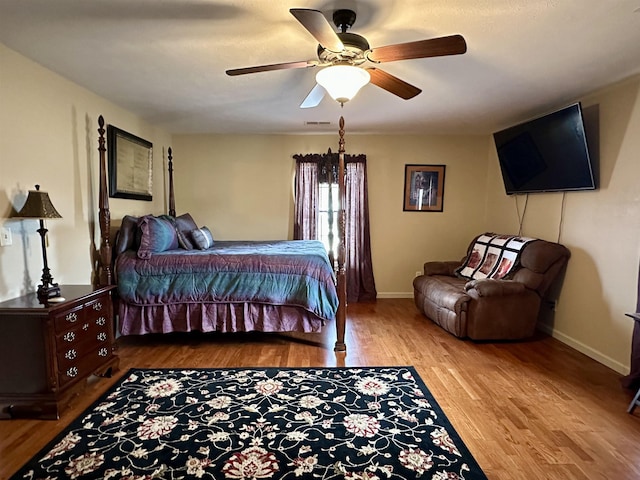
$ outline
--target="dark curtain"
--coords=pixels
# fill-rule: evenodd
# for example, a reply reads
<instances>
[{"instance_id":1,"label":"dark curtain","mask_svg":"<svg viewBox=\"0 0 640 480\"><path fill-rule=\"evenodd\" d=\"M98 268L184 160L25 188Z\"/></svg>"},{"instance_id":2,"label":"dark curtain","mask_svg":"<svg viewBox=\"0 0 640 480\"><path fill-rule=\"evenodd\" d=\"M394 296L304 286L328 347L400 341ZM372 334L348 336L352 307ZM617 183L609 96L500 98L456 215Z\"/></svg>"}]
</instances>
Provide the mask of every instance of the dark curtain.
<instances>
[{"instance_id":1,"label":"dark curtain","mask_svg":"<svg viewBox=\"0 0 640 480\"><path fill-rule=\"evenodd\" d=\"M348 302L374 301L377 295L372 267L366 169L366 155L345 155L345 219L347 298ZM316 214L318 203L318 183L337 183L338 171L338 154L330 151L326 154L293 155L296 160L296 188L294 232L295 239L315 238L317 219ZM314 237L304 237L304 232L311 232L313 227ZM314 222L314 227L308 226L308 222ZM315 170L315 175L308 172Z\"/></svg>"},{"instance_id":2,"label":"dark curtain","mask_svg":"<svg viewBox=\"0 0 640 480\"><path fill-rule=\"evenodd\" d=\"M317 209L314 207L318 204L319 192L318 169L316 163L310 162L296 162L296 173L294 233L294 239L301 239L308 240L317 238Z\"/></svg>"}]
</instances>

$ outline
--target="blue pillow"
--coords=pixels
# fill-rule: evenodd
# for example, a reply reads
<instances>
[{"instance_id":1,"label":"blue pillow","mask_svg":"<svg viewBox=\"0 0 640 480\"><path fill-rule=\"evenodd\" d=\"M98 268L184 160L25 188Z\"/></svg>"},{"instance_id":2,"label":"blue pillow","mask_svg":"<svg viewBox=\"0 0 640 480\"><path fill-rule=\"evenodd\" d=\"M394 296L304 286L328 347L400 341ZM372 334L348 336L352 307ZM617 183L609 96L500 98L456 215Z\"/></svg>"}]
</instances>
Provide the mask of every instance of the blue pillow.
<instances>
[{"instance_id":1,"label":"blue pillow","mask_svg":"<svg viewBox=\"0 0 640 480\"><path fill-rule=\"evenodd\" d=\"M138 224L141 232L140 244L137 254L140 259L149 259L153 253L158 253L179 248L178 240L175 227L171 221L165 218L147 215L141 217Z\"/></svg>"},{"instance_id":2,"label":"blue pillow","mask_svg":"<svg viewBox=\"0 0 640 480\"><path fill-rule=\"evenodd\" d=\"M213 237L211 231L205 226L202 227L191 232L191 236L193 240L196 247L201 250L204 250L212 247L214 243Z\"/></svg>"}]
</instances>

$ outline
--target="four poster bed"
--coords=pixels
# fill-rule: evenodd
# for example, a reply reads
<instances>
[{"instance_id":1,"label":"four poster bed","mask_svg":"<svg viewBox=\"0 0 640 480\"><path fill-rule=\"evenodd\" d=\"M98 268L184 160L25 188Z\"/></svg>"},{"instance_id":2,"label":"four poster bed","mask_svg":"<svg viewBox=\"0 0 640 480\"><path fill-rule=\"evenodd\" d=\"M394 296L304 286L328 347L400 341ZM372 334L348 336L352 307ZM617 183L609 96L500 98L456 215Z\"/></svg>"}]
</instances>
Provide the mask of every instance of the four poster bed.
<instances>
[{"instance_id":1,"label":"four poster bed","mask_svg":"<svg viewBox=\"0 0 640 480\"><path fill-rule=\"evenodd\" d=\"M116 306L122 335L195 331L210 332L262 331L267 332L318 332L326 322L335 321L337 336L334 351L345 351L346 295L345 248L344 119L340 118L339 141L339 169L338 182L340 205L338 216L339 245L336 272L321 242L305 240L258 242L254 241L235 242L215 241L186 214L176 216L173 177L172 150L168 149L169 195L169 216L124 216L112 247L110 235L111 223L106 171L104 118L100 116L98 120L100 173L99 202L100 245L97 266L97 281L99 285L118 285Z\"/></svg>"}]
</instances>

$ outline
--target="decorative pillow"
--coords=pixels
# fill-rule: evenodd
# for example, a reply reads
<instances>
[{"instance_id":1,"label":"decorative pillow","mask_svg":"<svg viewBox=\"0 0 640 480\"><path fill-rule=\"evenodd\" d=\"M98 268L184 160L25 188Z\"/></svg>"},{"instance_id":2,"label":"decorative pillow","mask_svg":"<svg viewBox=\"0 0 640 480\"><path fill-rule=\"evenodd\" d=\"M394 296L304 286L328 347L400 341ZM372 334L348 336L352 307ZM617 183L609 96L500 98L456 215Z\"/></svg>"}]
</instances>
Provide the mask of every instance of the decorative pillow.
<instances>
[{"instance_id":1,"label":"decorative pillow","mask_svg":"<svg viewBox=\"0 0 640 480\"><path fill-rule=\"evenodd\" d=\"M188 234L176 228L176 233L178 241L179 247L186 250L190 250L194 249L194 246L189 237Z\"/></svg>"},{"instance_id":2,"label":"decorative pillow","mask_svg":"<svg viewBox=\"0 0 640 480\"><path fill-rule=\"evenodd\" d=\"M139 241L138 226L139 217L125 215L122 220L121 225L117 233L115 243L114 256L117 256L127 250L137 250Z\"/></svg>"},{"instance_id":3,"label":"decorative pillow","mask_svg":"<svg viewBox=\"0 0 640 480\"><path fill-rule=\"evenodd\" d=\"M140 218L138 223L141 233L140 246L137 253L138 257L142 259L148 259L154 253L159 253L164 251L177 249L179 247L176 229L170 219L148 215Z\"/></svg>"},{"instance_id":4,"label":"decorative pillow","mask_svg":"<svg viewBox=\"0 0 640 480\"><path fill-rule=\"evenodd\" d=\"M198 249L203 250L213 247L214 242L212 234L209 229L205 226L202 227L191 232L191 236L193 240L195 245Z\"/></svg>"},{"instance_id":5,"label":"decorative pillow","mask_svg":"<svg viewBox=\"0 0 640 480\"><path fill-rule=\"evenodd\" d=\"M189 213L185 213L175 218L174 222L180 247L187 250L191 250L195 248L192 242L190 232L199 228Z\"/></svg>"}]
</instances>

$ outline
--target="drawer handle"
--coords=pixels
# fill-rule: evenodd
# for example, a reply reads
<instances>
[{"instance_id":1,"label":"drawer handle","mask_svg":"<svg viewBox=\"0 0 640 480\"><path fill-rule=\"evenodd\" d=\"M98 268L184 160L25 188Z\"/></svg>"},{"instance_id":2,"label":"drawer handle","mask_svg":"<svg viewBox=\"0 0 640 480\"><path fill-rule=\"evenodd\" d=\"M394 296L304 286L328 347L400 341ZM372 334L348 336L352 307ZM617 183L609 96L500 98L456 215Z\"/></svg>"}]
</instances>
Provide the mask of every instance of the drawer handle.
<instances>
[{"instance_id":1,"label":"drawer handle","mask_svg":"<svg viewBox=\"0 0 640 480\"><path fill-rule=\"evenodd\" d=\"M107 336L105 332L100 332L97 336L97 340L101 341L105 341L107 338Z\"/></svg>"},{"instance_id":2,"label":"drawer handle","mask_svg":"<svg viewBox=\"0 0 640 480\"><path fill-rule=\"evenodd\" d=\"M76 313L74 312L70 312L65 318L67 322L73 323L77 321L78 319L78 317Z\"/></svg>"},{"instance_id":3,"label":"drawer handle","mask_svg":"<svg viewBox=\"0 0 640 480\"><path fill-rule=\"evenodd\" d=\"M75 337L75 333L73 332L66 332L63 337L64 341L69 342L70 342L74 341Z\"/></svg>"},{"instance_id":4,"label":"drawer handle","mask_svg":"<svg viewBox=\"0 0 640 480\"><path fill-rule=\"evenodd\" d=\"M98 351L98 355L102 357L106 357L108 354L108 350L105 346Z\"/></svg>"},{"instance_id":5,"label":"drawer handle","mask_svg":"<svg viewBox=\"0 0 640 480\"><path fill-rule=\"evenodd\" d=\"M66 359L71 360L75 359L77 356L77 351L74 349L70 349L72 350L67 351L64 356Z\"/></svg>"},{"instance_id":6,"label":"drawer handle","mask_svg":"<svg viewBox=\"0 0 640 480\"><path fill-rule=\"evenodd\" d=\"M96 319L96 324L100 326L104 326L106 323L106 318L104 317L98 317L100 318Z\"/></svg>"},{"instance_id":7,"label":"drawer handle","mask_svg":"<svg viewBox=\"0 0 640 480\"><path fill-rule=\"evenodd\" d=\"M94 306L92 308L96 311L102 310L102 305L99 301L92 305Z\"/></svg>"},{"instance_id":8,"label":"drawer handle","mask_svg":"<svg viewBox=\"0 0 640 480\"><path fill-rule=\"evenodd\" d=\"M78 371L77 367L70 367L66 372L66 374L67 376L72 378L78 375Z\"/></svg>"}]
</instances>

